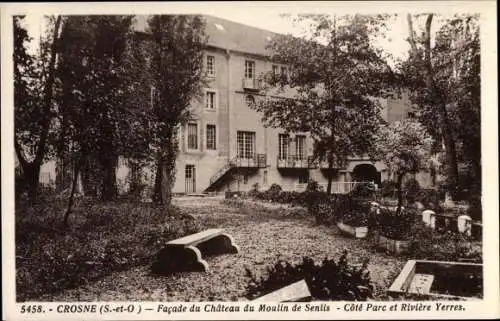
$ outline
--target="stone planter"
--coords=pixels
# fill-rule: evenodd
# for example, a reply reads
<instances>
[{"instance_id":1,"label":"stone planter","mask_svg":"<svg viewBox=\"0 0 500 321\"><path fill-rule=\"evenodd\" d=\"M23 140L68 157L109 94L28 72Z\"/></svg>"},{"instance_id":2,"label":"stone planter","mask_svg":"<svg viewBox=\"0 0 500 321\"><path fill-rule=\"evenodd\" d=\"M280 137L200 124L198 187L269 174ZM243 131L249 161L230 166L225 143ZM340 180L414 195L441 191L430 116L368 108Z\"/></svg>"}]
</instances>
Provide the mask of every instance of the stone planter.
<instances>
[{"instance_id":1,"label":"stone planter","mask_svg":"<svg viewBox=\"0 0 500 321\"><path fill-rule=\"evenodd\" d=\"M457 299L461 300L470 299L481 299L483 295L483 265L475 263L454 262L442 261L409 260L403 268L388 290L388 294L397 298L408 294L416 296L420 299L427 300Z\"/></svg>"},{"instance_id":2,"label":"stone planter","mask_svg":"<svg viewBox=\"0 0 500 321\"><path fill-rule=\"evenodd\" d=\"M403 240L396 240L388 238L384 236L380 235L379 238L378 243L378 247L386 250L390 252L390 253L399 254L407 252L409 248L410 242L411 241Z\"/></svg>"},{"instance_id":3,"label":"stone planter","mask_svg":"<svg viewBox=\"0 0 500 321\"><path fill-rule=\"evenodd\" d=\"M342 222L337 222L337 227L343 232L349 235L353 236L357 238L363 238L367 236L368 232L368 227L366 226L359 227L355 227L345 224Z\"/></svg>"}]
</instances>

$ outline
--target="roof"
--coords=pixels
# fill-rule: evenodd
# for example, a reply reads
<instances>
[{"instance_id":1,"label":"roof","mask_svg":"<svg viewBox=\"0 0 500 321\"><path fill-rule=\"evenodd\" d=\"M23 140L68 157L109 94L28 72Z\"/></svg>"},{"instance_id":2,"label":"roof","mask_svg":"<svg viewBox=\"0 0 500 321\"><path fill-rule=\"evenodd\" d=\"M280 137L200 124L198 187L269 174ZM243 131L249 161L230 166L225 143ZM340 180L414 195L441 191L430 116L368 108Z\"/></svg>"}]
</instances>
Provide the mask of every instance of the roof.
<instances>
[{"instance_id":1,"label":"roof","mask_svg":"<svg viewBox=\"0 0 500 321\"><path fill-rule=\"evenodd\" d=\"M246 25L239 23L216 17L203 15L206 23L206 29L205 31L208 36L208 45L219 48L265 56L271 54L270 50L266 48L269 42L278 34L270 31ZM135 31L146 31L148 15L136 15Z\"/></svg>"}]
</instances>

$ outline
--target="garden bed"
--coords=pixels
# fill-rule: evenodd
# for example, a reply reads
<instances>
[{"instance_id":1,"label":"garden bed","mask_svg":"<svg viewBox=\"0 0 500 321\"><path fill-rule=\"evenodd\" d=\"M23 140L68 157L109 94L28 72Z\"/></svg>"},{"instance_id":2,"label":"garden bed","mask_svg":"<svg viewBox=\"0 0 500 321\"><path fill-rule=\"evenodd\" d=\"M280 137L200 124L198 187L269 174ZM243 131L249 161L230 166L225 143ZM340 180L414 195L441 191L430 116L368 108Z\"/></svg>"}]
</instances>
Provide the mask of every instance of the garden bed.
<instances>
[{"instance_id":1,"label":"garden bed","mask_svg":"<svg viewBox=\"0 0 500 321\"><path fill-rule=\"evenodd\" d=\"M483 295L483 264L457 262L414 260L409 260L391 286L388 291L391 296L400 297L408 294L413 295L422 299L443 299L443 298L464 300L467 299L480 299Z\"/></svg>"},{"instance_id":2,"label":"garden bed","mask_svg":"<svg viewBox=\"0 0 500 321\"><path fill-rule=\"evenodd\" d=\"M389 253L400 254L408 252L410 244L410 241L406 240L397 240L391 239L382 235L379 235L378 243L378 247L383 249L389 252Z\"/></svg>"},{"instance_id":3,"label":"garden bed","mask_svg":"<svg viewBox=\"0 0 500 321\"><path fill-rule=\"evenodd\" d=\"M368 227L366 226L357 227L351 226L342 222L337 222L337 227L344 233L355 237L356 238L364 238L367 236L368 232Z\"/></svg>"}]
</instances>

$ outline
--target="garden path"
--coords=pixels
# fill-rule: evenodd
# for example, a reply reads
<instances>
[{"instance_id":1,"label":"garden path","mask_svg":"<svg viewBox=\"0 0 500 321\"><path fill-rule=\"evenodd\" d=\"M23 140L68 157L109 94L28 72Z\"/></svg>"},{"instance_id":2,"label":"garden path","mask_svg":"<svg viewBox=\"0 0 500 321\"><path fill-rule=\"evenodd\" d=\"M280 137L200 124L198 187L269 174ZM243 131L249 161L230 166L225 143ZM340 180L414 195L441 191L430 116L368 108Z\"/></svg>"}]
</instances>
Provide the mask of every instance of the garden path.
<instances>
[{"instance_id":1,"label":"garden path","mask_svg":"<svg viewBox=\"0 0 500 321\"><path fill-rule=\"evenodd\" d=\"M258 203L262 211L244 207L238 208L222 203L223 197L180 197L174 199L174 203L193 216L201 223L202 228L224 228L234 238L235 242L240 248L240 253L206 258L210 268L207 273L179 273L166 277L160 277L150 274L148 266L137 267L129 270L115 273L81 287L64 291L55 295L48 296L43 300L52 301L219 301L245 300L245 288L248 282L245 269L247 267L257 274L265 272L267 266L274 264L279 258L299 263L304 256L311 256L318 262L329 256L338 258L343 249L348 249L351 263L360 263L363 257L368 257L370 261L369 268L375 288L375 294L379 299L384 299L384 291L390 284L404 264L403 260L375 251L368 239L358 240L342 235L336 227L316 226L312 220L304 218L292 218L289 214L295 212L304 214L305 210L293 209L288 206Z\"/></svg>"}]
</instances>

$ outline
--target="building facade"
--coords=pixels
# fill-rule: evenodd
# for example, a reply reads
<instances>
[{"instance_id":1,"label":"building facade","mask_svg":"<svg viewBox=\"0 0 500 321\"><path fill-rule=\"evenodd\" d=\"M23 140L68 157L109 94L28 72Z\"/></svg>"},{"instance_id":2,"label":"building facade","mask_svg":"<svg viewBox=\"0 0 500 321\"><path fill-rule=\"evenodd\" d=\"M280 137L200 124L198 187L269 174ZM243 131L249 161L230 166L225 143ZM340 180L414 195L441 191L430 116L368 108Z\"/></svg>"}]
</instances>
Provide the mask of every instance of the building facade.
<instances>
[{"instance_id":1,"label":"building facade","mask_svg":"<svg viewBox=\"0 0 500 321\"><path fill-rule=\"evenodd\" d=\"M303 190L310 179L314 180L325 186L329 175L333 177L333 191L343 193L353 188L354 182L367 181L378 183L388 178L387 168L382 162L364 158L350 159L346 167L333 169L331 174L326 164L312 161L313 142L308 133L287 133L281 129L267 128L263 126L260 114L251 108L251 104L267 95L273 95L263 90L261 77L266 73L286 74L287 67L268 60L269 53L267 46L274 36L272 32L214 17L206 16L206 32L208 36L208 47L205 53L204 62L205 71L209 79L209 86L205 88L202 101L193 101L194 119L181 128L179 132L179 154L176 165L176 180L173 192L191 194L207 192L234 191L247 191L256 186L264 190L274 183L278 184L285 190ZM382 115L389 122L411 116L411 106L406 96L401 99L388 99L382 101L383 109ZM138 30L144 28L147 17L138 17Z\"/></svg>"}]
</instances>

